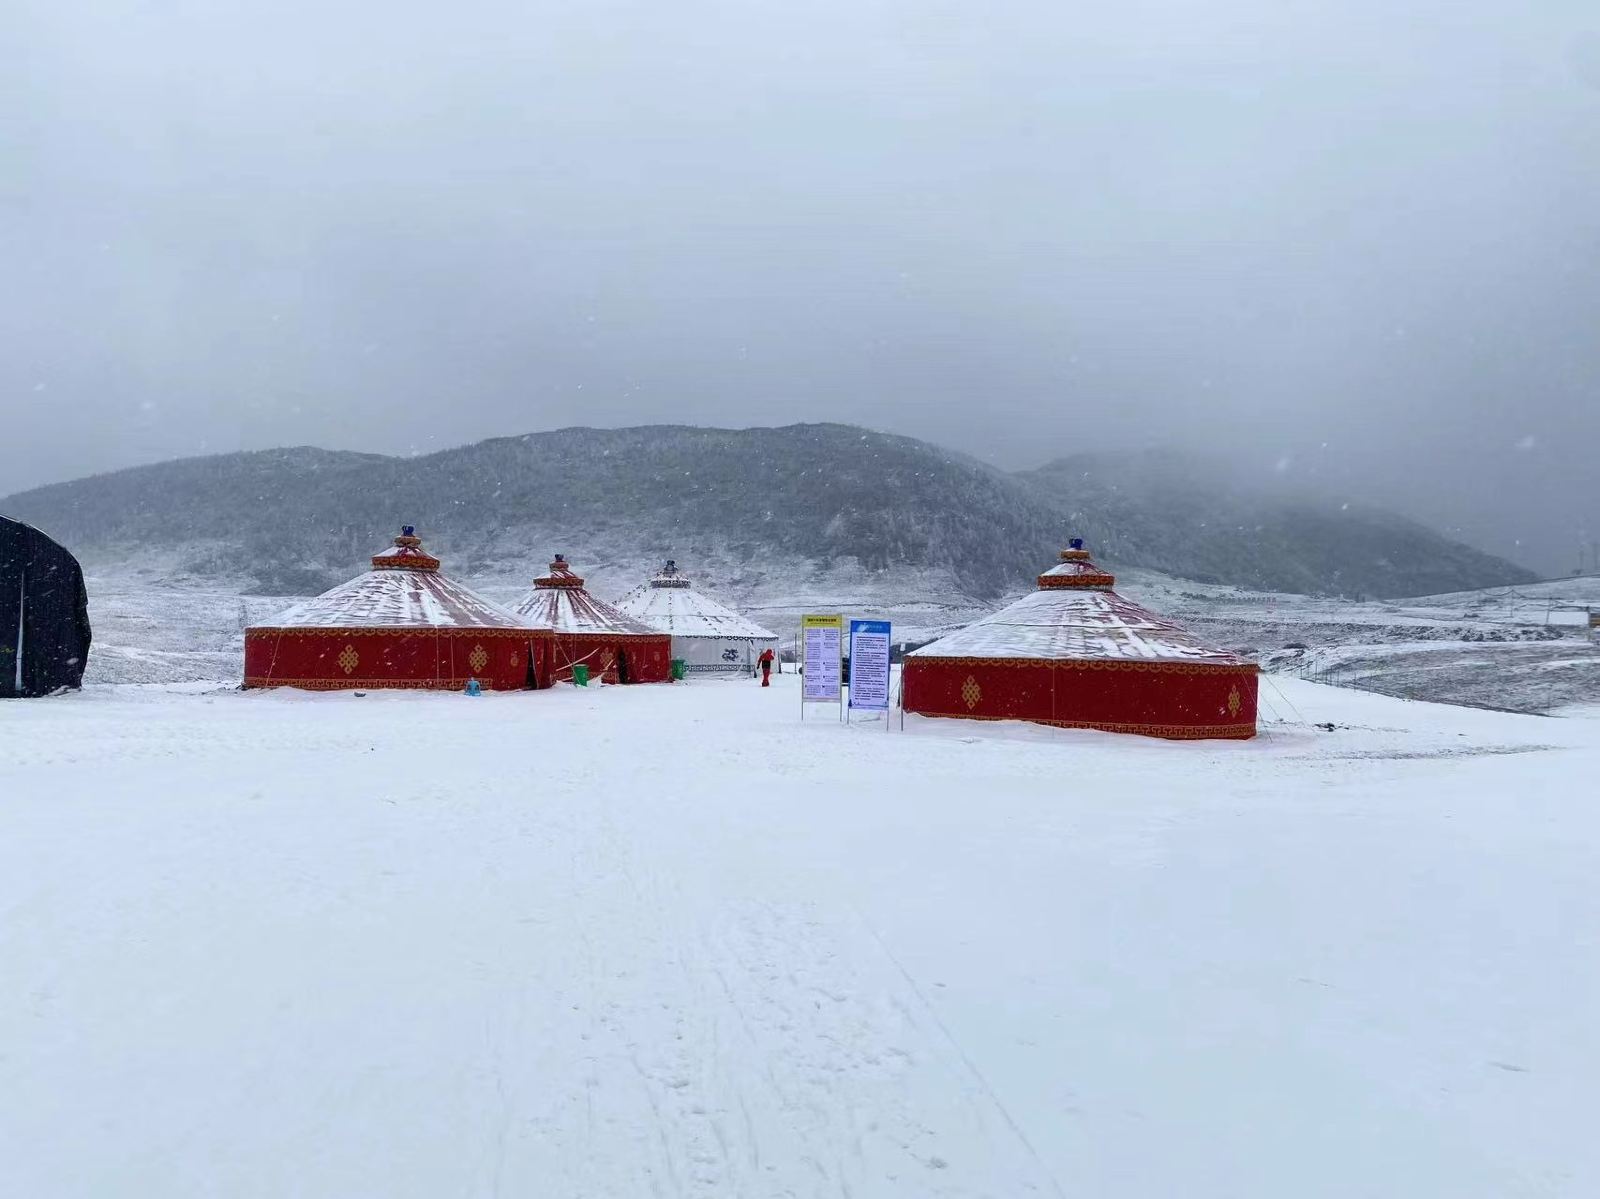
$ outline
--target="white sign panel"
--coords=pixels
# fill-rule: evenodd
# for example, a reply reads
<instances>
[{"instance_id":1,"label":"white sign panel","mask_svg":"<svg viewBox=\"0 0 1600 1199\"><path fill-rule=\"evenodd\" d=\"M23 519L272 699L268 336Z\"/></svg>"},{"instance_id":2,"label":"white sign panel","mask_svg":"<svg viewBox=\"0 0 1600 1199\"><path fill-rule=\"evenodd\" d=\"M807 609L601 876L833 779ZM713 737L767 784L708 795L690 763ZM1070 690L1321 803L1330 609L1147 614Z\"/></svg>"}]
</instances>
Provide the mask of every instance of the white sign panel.
<instances>
[{"instance_id":1,"label":"white sign panel","mask_svg":"<svg viewBox=\"0 0 1600 1199\"><path fill-rule=\"evenodd\" d=\"M891 627L889 622L852 620L850 627L850 692L849 705L852 709L887 711L889 707L890 649Z\"/></svg>"},{"instance_id":2,"label":"white sign panel","mask_svg":"<svg viewBox=\"0 0 1600 1199\"><path fill-rule=\"evenodd\" d=\"M839 702L841 698L842 617L837 615L817 616L802 616L803 670L803 702Z\"/></svg>"}]
</instances>

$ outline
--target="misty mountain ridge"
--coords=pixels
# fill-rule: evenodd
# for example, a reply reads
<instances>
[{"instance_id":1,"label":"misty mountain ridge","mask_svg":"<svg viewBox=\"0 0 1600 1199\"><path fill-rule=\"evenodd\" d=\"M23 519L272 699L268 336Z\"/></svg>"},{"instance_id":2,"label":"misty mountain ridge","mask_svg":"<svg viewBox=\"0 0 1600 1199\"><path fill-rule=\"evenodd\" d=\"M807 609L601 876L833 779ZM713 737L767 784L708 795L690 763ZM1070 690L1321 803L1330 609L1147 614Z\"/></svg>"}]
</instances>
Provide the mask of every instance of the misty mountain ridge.
<instances>
[{"instance_id":1,"label":"misty mountain ridge","mask_svg":"<svg viewBox=\"0 0 1600 1199\"><path fill-rule=\"evenodd\" d=\"M636 572L665 557L715 563L710 575L724 579L752 568L826 570L846 563L871 576L943 577L965 596L985 601L1027 585L1069 535L1085 536L1104 560L1209 582L1314 594L1414 595L1528 581L1532 574L1381 509L1330 501L1250 482L1197 457L1172 452L1077 454L1031 471L1009 473L927 442L835 423L735 430L660 425L610 430L575 428L496 439L408 458L301 447L184 459L41 487L0 500L0 510L46 529L92 566L157 560L172 578L221 581L262 594L310 594L347 578L404 523L412 523L456 574L504 580L527 578L554 551L566 552L583 572L588 564Z\"/></svg>"},{"instance_id":2,"label":"misty mountain ridge","mask_svg":"<svg viewBox=\"0 0 1600 1199\"><path fill-rule=\"evenodd\" d=\"M1390 598L1431 594L1436 583L1451 577L1474 578L1476 587L1533 581L1533 572L1453 540L1410 518L1377 506L1332 497L1286 473L1244 475L1235 464L1197 454L1152 450L1078 454L1018 474L1065 507L1071 519L1090 529L1108 513L1114 522L1101 536L1108 553L1185 578L1281 592Z\"/></svg>"}]
</instances>

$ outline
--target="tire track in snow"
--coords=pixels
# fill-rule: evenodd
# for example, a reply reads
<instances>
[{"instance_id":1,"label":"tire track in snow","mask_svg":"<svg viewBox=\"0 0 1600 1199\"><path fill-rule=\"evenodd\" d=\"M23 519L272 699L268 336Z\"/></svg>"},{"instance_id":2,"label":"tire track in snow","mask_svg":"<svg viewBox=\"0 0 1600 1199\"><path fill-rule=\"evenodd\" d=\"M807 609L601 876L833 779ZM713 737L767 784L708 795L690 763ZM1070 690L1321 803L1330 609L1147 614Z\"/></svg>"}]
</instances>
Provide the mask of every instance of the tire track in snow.
<instances>
[{"instance_id":1,"label":"tire track in snow","mask_svg":"<svg viewBox=\"0 0 1600 1199\"><path fill-rule=\"evenodd\" d=\"M1025 1133L1000 1098L988 1080L956 1038L914 978L888 946L874 925L857 909L856 915L887 959L904 980L922 1007L1014 1135L1049 1183L1054 1194L1061 1199L1065 1199L1065 1193L1038 1153Z\"/></svg>"}]
</instances>

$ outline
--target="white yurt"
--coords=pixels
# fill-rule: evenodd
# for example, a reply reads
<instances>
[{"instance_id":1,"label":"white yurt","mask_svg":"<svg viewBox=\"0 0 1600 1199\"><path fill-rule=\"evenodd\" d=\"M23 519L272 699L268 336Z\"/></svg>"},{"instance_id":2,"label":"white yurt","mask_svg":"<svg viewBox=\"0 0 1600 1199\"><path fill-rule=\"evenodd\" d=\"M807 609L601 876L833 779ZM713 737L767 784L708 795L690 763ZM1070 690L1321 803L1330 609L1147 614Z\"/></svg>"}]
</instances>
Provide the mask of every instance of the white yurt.
<instances>
[{"instance_id":1,"label":"white yurt","mask_svg":"<svg viewBox=\"0 0 1600 1199\"><path fill-rule=\"evenodd\" d=\"M762 650L770 648L776 653L778 642L777 635L694 588L689 578L680 572L675 562L669 559L659 573L618 601L616 606L638 620L672 637L672 658L684 660L687 673L750 674Z\"/></svg>"}]
</instances>

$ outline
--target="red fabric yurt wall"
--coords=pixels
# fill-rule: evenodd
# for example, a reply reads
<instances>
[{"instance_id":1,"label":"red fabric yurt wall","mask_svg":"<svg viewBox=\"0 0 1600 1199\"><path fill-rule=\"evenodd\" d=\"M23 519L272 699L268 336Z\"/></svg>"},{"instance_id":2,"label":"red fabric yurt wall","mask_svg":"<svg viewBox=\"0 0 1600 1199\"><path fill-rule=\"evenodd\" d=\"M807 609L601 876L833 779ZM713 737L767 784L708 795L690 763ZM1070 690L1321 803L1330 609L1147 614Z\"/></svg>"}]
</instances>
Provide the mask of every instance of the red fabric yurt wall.
<instances>
[{"instance_id":1,"label":"red fabric yurt wall","mask_svg":"<svg viewBox=\"0 0 1600 1199\"><path fill-rule=\"evenodd\" d=\"M588 667L590 677L609 683L655 683L671 681L671 636L639 621L588 592L583 578L575 573L563 555L556 554L548 574L535 579L533 588L517 606L516 617L535 628L550 630L555 635L551 670L556 681L572 681L574 666L581 664ZM619 656L626 657L626 680L619 668Z\"/></svg>"},{"instance_id":2,"label":"red fabric yurt wall","mask_svg":"<svg viewBox=\"0 0 1600 1199\"><path fill-rule=\"evenodd\" d=\"M245 641L245 687L290 686L309 690L388 688L462 690L474 676L486 690L520 690L530 686L528 670L530 659L539 688L552 684L553 639L549 633L533 630L427 628L250 628Z\"/></svg>"},{"instance_id":3,"label":"red fabric yurt wall","mask_svg":"<svg viewBox=\"0 0 1600 1199\"><path fill-rule=\"evenodd\" d=\"M907 658L903 676L904 710L925 715L997 720L1008 719L1180 739L1253 737L1256 732L1258 674L1254 666L1213 666L1187 663L1005 659Z\"/></svg>"},{"instance_id":4,"label":"red fabric yurt wall","mask_svg":"<svg viewBox=\"0 0 1600 1199\"><path fill-rule=\"evenodd\" d=\"M554 681L572 681L572 665L581 663L588 666L592 677L614 684L622 681L618 667L618 652L626 655L628 682L633 683L668 682L671 678L671 636L563 632L554 634L552 657Z\"/></svg>"}]
</instances>

